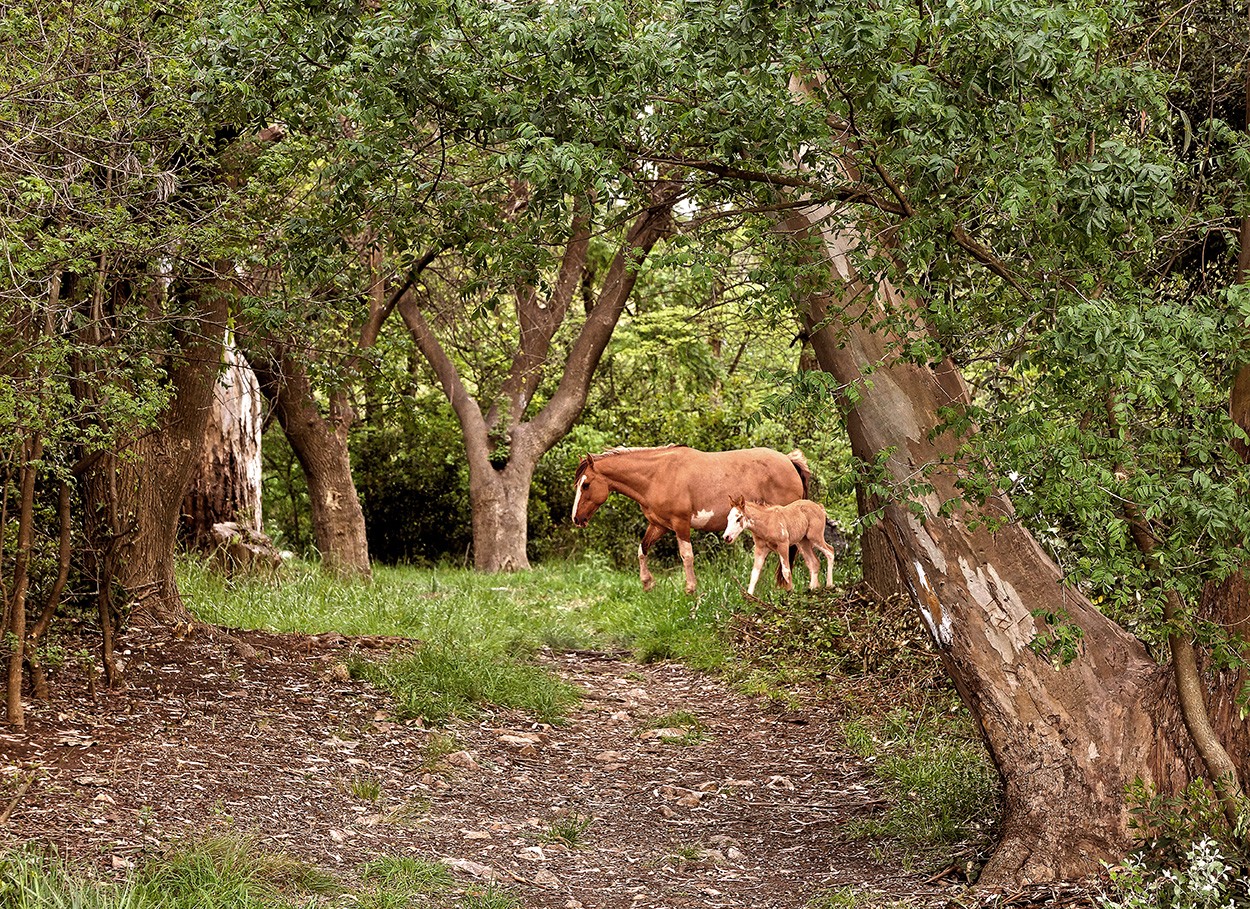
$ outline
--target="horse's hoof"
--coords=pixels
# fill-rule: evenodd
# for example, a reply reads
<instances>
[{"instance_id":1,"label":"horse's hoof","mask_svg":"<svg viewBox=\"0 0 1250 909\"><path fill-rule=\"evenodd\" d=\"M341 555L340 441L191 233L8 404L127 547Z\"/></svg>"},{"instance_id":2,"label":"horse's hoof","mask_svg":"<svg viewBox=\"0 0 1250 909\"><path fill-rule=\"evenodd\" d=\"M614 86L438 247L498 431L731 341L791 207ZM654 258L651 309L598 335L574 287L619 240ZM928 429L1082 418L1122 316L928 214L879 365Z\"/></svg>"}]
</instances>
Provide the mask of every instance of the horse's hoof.
<instances>
[{"instance_id":1,"label":"horse's hoof","mask_svg":"<svg viewBox=\"0 0 1250 909\"><path fill-rule=\"evenodd\" d=\"M643 580L642 584L644 592L652 590L655 585L654 579Z\"/></svg>"}]
</instances>

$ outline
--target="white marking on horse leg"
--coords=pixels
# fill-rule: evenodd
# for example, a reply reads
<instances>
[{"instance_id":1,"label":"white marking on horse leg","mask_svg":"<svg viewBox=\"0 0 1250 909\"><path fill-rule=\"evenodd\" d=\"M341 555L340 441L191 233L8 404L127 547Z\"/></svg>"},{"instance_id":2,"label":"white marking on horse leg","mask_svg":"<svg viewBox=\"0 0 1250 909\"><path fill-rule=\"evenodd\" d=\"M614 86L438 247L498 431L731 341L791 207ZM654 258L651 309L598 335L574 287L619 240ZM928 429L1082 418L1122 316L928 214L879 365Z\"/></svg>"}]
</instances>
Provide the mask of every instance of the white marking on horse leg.
<instances>
[{"instance_id":1,"label":"white marking on horse leg","mask_svg":"<svg viewBox=\"0 0 1250 909\"><path fill-rule=\"evenodd\" d=\"M753 566L747 593L753 595L757 583L760 576L762 567L767 556L767 551L757 546L755 552Z\"/></svg>"},{"instance_id":2,"label":"white marking on horse leg","mask_svg":"<svg viewBox=\"0 0 1250 909\"><path fill-rule=\"evenodd\" d=\"M686 581L686 592L689 594L695 591L697 583L693 566L693 548L690 541L678 539L678 549L683 565Z\"/></svg>"}]
</instances>

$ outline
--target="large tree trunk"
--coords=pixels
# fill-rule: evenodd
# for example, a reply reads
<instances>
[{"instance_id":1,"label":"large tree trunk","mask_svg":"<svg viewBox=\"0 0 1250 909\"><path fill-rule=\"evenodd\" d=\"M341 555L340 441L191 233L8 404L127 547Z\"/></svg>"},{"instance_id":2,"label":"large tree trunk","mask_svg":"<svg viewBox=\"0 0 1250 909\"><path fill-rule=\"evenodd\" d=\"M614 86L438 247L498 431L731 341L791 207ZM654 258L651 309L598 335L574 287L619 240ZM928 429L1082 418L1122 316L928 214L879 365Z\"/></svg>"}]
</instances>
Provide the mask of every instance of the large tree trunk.
<instances>
[{"instance_id":1,"label":"large tree trunk","mask_svg":"<svg viewBox=\"0 0 1250 909\"><path fill-rule=\"evenodd\" d=\"M1130 845L1126 789L1137 777L1165 793L1173 793L1195 773L1197 763L1177 709L1170 675L1155 664L1137 640L1097 612L1079 592L1063 584L1060 571L1012 516L1011 504L1002 496L948 518L942 504L961 498L953 469L939 466L955 452L960 441L940 429L939 409L968 402L962 377L948 359L931 368L896 361L904 339L885 326L882 311L916 314L914 306L887 283L860 282L850 257L859 236L823 224L831 211L814 206L789 220L788 229L814 237L830 265L832 286L852 289L836 313L825 297L807 302L817 322L832 314L835 320L812 338L821 366L863 395L846 418L855 456L868 464L890 449L885 471L901 492L885 509L883 527L920 616L939 647L944 664L982 730L1006 789L1002 840L983 873L984 883L1007 884L1089 874L1124 855ZM1082 651L1074 661L1058 669L1029 646L1046 628L1035 616L1043 612L1067 617L1084 631ZM926 494L909 497L906 486L923 474L933 486ZM1009 519L995 532L975 520L984 517Z\"/></svg>"},{"instance_id":2,"label":"large tree trunk","mask_svg":"<svg viewBox=\"0 0 1250 909\"><path fill-rule=\"evenodd\" d=\"M232 343L226 343L224 368L215 385L213 399L208 410L204 441L196 471L182 505L182 531L187 545L203 551L219 544L211 529L215 523L233 522L248 530L261 532L261 442L262 426L260 389L255 375L247 361Z\"/></svg>"},{"instance_id":3,"label":"large tree trunk","mask_svg":"<svg viewBox=\"0 0 1250 909\"><path fill-rule=\"evenodd\" d=\"M526 553L528 510L528 501L534 465L514 456L502 470L489 467L470 472L473 543L473 562L476 570L489 572L526 570L530 567Z\"/></svg>"},{"instance_id":4,"label":"large tree trunk","mask_svg":"<svg viewBox=\"0 0 1250 909\"><path fill-rule=\"evenodd\" d=\"M354 414L344 392L331 394L328 416L323 416L317 404L309 377L302 364L283 350L276 349L271 357L255 352L250 357L262 391L272 406L304 472L308 486L314 535L324 566L334 573L346 577L369 578L371 573L363 514L352 476L347 440Z\"/></svg>"},{"instance_id":5,"label":"large tree trunk","mask_svg":"<svg viewBox=\"0 0 1250 909\"><path fill-rule=\"evenodd\" d=\"M175 394L156 429L138 439L124 458L110 454L90 463L84 472L84 488L88 503L90 535L102 566L108 566L100 580L107 586L110 573L131 601L130 621L142 625L192 623L179 594L174 571L177 533L183 497L196 467L224 345L230 289L225 281L207 281L174 289L195 298L194 330L179 334L180 349L172 360L168 375Z\"/></svg>"}]
</instances>

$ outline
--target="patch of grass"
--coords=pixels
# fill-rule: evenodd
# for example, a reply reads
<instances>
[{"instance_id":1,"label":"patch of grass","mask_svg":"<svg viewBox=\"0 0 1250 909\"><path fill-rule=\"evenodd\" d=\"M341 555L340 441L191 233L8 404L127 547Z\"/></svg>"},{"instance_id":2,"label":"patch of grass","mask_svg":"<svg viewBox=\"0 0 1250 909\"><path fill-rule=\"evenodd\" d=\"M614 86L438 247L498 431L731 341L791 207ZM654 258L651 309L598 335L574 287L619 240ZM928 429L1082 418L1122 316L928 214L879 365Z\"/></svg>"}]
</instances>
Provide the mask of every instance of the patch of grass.
<instances>
[{"instance_id":1,"label":"patch of grass","mask_svg":"<svg viewBox=\"0 0 1250 909\"><path fill-rule=\"evenodd\" d=\"M435 770L446 756L462 749L460 743L454 734L442 733L435 732L430 735L423 748L422 755L422 768L428 772Z\"/></svg>"},{"instance_id":2,"label":"patch of grass","mask_svg":"<svg viewBox=\"0 0 1250 909\"><path fill-rule=\"evenodd\" d=\"M379 780L373 777L356 776L347 781L346 787L348 792L354 797L363 801L376 802L381 798L381 784Z\"/></svg>"},{"instance_id":3,"label":"patch of grass","mask_svg":"<svg viewBox=\"0 0 1250 909\"><path fill-rule=\"evenodd\" d=\"M446 892L454 886L454 879L449 868L441 863L408 856L383 856L365 863L360 870L361 878L367 883L391 895L396 895L408 900L414 897Z\"/></svg>"},{"instance_id":4,"label":"patch of grass","mask_svg":"<svg viewBox=\"0 0 1250 909\"><path fill-rule=\"evenodd\" d=\"M848 824L847 834L855 838L884 838L900 844L906 866L933 871L947 863L951 846L967 844L975 850L987 848L995 839L1001 793L997 772L963 716L899 708L882 718L847 722L843 728L848 745L863 757L871 759L874 772L883 785L890 804L882 816Z\"/></svg>"},{"instance_id":5,"label":"patch of grass","mask_svg":"<svg viewBox=\"0 0 1250 909\"><path fill-rule=\"evenodd\" d=\"M853 887L841 887L824 890L818 893L806 903L806 909L862 909L870 903L863 892Z\"/></svg>"},{"instance_id":6,"label":"patch of grass","mask_svg":"<svg viewBox=\"0 0 1250 909\"><path fill-rule=\"evenodd\" d=\"M687 710L678 710L663 715L650 718L641 725L641 730L654 729L676 729L683 730L682 735L660 735L660 741L670 744L690 745L699 744L707 739L702 724L696 715Z\"/></svg>"},{"instance_id":7,"label":"patch of grass","mask_svg":"<svg viewBox=\"0 0 1250 909\"><path fill-rule=\"evenodd\" d=\"M271 909L298 905L294 900L302 896L324 895L341 892L343 888L333 877L308 864L283 854L264 851L248 838L212 837L175 849L144 866L135 877L133 886L152 898L152 904L173 909Z\"/></svg>"},{"instance_id":8,"label":"patch of grass","mask_svg":"<svg viewBox=\"0 0 1250 909\"><path fill-rule=\"evenodd\" d=\"M521 909L522 904L518 897L506 889L490 884L484 888L468 890L459 902L461 909Z\"/></svg>"},{"instance_id":9,"label":"patch of grass","mask_svg":"<svg viewBox=\"0 0 1250 909\"><path fill-rule=\"evenodd\" d=\"M423 821L428 817L431 806L430 798L423 797L409 797L397 806L388 811L384 818L386 823L404 827L411 827Z\"/></svg>"},{"instance_id":10,"label":"patch of grass","mask_svg":"<svg viewBox=\"0 0 1250 909\"><path fill-rule=\"evenodd\" d=\"M594 821L593 816L581 814L577 812L572 812L551 822L539 835L540 841L548 843L561 843L571 848L575 848L585 843L585 835Z\"/></svg>"},{"instance_id":11,"label":"patch of grass","mask_svg":"<svg viewBox=\"0 0 1250 909\"><path fill-rule=\"evenodd\" d=\"M147 909L141 892L127 886L95 881L69 866L59 857L42 853L32 847L0 856L0 904L10 909L43 909L62 906L80 909Z\"/></svg>"},{"instance_id":12,"label":"patch of grass","mask_svg":"<svg viewBox=\"0 0 1250 909\"><path fill-rule=\"evenodd\" d=\"M356 656L349 660L348 667L353 678L363 679L389 692L396 700L396 714L399 719L419 719L429 724L441 725L453 718L475 715L481 706L490 705L525 710L545 722L558 721L578 697L576 689L542 669L500 654L468 646L461 642L444 640L428 643L412 654L374 662Z\"/></svg>"}]
</instances>

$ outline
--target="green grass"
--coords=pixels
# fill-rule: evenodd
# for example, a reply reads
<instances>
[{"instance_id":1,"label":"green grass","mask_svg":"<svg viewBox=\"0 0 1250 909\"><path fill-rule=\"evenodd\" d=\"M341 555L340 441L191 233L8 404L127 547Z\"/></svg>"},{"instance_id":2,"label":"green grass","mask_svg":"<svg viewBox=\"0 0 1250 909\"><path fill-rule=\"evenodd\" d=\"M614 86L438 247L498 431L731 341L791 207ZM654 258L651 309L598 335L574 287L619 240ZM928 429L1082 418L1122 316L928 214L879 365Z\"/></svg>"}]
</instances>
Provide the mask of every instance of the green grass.
<instances>
[{"instance_id":1,"label":"green grass","mask_svg":"<svg viewBox=\"0 0 1250 909\"><path fill-rule=\"evenodd\" d=\"M682 592L680 571L665 578L651 592L644 592L636 576L584 562L565 563L516 574L486 574L454 569L377 568L372 583L346 583L328 577L311 564L286 565L279 580L241 577L229 581L216 575L201 561L183 560L178 579L185 599L200 619L228 627L314 634L332 631L351 636L378 635L408 637L423 643L414 652L372 662L356 656L349 661L349 672L393 693L400 718L419 718L434 725L474 713L485 704L520 709L546 721L558 720L575 701L574 690L532 663L541 648L625 650L641 660L678 659L702 669L724 668L733 653L720 630L740 597L725 568L712 562L701 572L699 596L691 599Z\"/></svg>"},{"instance_id":2,"label":"green grass","mask_svg":"<svg viewBox=\"0 0 1250 909\"><path fill-rule=\"evenodd\" d=\"M842 727L848 744L858 754L873 761L873 771L883 785L889 804L881 816L849 824L848 834L854 838L891 840L900 846L906 864L920 870L935 870L949 863L952 847L963 846L973 858L995 840L1001 794L998 774L963 716L899 708L882 717L849 721Z\"/></svg>"},{"instance_id":3,"label":"green grass","mask_svg":"<svg viewBox=\"0 0 1250 909\"><path fill-rule=\"evenodd\" d=\"M179 585L185 599L200 619L229 627L314 634L333 631L346 635L393 635L416 639L473 641L488 651L525 654L543 647L621 649L709 664L724 662L730 655L716 631L742 598L718 561L700 567L700 592L693 600L682 592L680 572L661 578L655 589L644 593L636 575L600 567L589 561L543 565L525 573L487 574L448 568L425 569L376 566L372 583L346 583L332 579L307 562L287 564L278 580L242 577L224 580L198 560L186 559L179 564Z\"/></svg>"},{"instance_id":4,"label":"green grass","mask_svg":"<svg viewBox=\"0 0 1250 909\"><path fill-rule=\"evenodd\" d=\"M119 881L100 880L87 869L74 867L52 854L31 848L0 854L0 905L7 909L315 909L352 906L367 909L520 909L515 895L497 886L472 886L460 893L447 865L411 856L382 856L358 867L355 880L342 880L284 854L264 850L247 837L232 838L223 836L187 844L150 858Z\"/></svg>"},{"instance_id":5,"label":"green grass","mask_svg":"<svg viewBox=\"0 0 1250 909\"><path fill-rule=\"evenodd\" d=\"M121 882L100 881L56 857L30 849L0 856L0 904L9 909L288 909L316 905L322 896L342 892L343 887L329 875L289 856L262 851L249 839L219 837L180 847L151 859Z\"/></svg>"}]
</instances>

